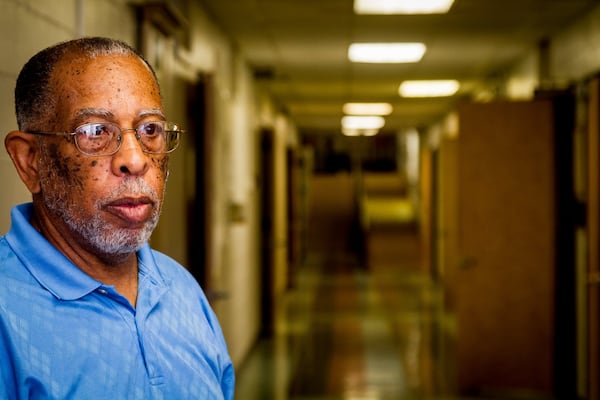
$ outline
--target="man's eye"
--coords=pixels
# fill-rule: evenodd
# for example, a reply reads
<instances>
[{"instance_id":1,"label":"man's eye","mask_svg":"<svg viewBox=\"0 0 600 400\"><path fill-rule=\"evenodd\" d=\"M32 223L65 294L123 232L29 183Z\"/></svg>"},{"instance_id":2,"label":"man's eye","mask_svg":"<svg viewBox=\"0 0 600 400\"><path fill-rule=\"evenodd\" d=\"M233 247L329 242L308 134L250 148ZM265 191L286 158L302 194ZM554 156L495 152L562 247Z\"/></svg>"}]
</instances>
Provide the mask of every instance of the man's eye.
<instances>
[{"instance_id":1,"label":"man's eye","mask_svg":"<svg viewBox=\"0 0 600 400\"><path fill-rule=\"evenodd\" d=\"M109 134L109 131L105 125L96 125L94 131L94 135L98 136L105 135Z\"/></svg>"},{"instance_id":2,"label":"man's eye","mask_svg":"<svg viewBox=\"0 0 600 400\"><path fill-rule=\"evenodd\" d=\"M150 123L143 124L140 128L140 133L146 136L153 136L157 135L162 134L162 125L159 123L154 122L150 122Z\"/></svg>"},{"instance_id":3,"label":"man's eye","mask_svg":"<svg viewBox=\"0 0 600 400\"><path fill-rule=\"evenodd\" d=\"M111 132L109 127L103 124L87 124L89 125L84 125L78 128L76 132L77 134L89 137L110 136Z\"/></svg>"}]
</instances>

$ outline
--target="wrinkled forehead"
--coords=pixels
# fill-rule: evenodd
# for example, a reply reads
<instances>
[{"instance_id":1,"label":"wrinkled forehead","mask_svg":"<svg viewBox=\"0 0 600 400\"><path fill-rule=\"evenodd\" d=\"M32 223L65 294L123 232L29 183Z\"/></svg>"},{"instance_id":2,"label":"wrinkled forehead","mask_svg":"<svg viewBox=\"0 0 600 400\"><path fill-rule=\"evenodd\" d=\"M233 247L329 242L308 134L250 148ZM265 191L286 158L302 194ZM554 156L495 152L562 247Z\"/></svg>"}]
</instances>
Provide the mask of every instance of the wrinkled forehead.
<instances>
[{"instance_id":1,"label":"wrinkled forehead","mask_svg":"<svg viewBox=\"0 0 600 400\"><path fill-rule=\"evenodd\" d=\"M52 74L52 82L55 90L65 86L86 84L104 82L112 80L127 79L130 84L142 84L148 86L152 86L160 92L158 83L152 71L144 61L135 55L115 54L104 54L92 56L81 54L70 54L65 56L56 65Z\"/></svg>"},{"instance_id":2,"label":"wrinkled forehead","mask_svg":"<svg viewBox=\"0 0 600 400\"><path fill-rule=\"evenodd\" d=\"M50 121L57 129L66 130L73 128L78 110L85 109L102 109L110 111L117 116L126 117L137 115L140 109L155 109L162 110L162 101L158 84L153 74L144 61L133 55L102 55L91 58L85 57L69 56L56 65L52 78L52 85L54 108L55 112Z\"/></svg>"}]
</instances>

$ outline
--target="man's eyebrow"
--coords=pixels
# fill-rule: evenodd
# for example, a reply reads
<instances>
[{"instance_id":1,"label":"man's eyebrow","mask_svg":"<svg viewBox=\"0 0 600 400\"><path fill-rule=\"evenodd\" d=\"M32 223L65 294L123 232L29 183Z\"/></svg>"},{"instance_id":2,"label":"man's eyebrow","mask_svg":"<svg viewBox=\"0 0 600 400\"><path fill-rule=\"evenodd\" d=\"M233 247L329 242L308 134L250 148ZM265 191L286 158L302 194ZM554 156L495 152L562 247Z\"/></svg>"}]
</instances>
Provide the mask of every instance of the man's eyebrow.
<instances>
[{"instance_id":1,"label":"man's eyebrow","mask_svg":"<svg viewBox=\"0 0 600 400\"><path fill-rule=\"evenodd\" d=\"M109 110L100 108L82 108L76 112L73 121L74 125L77 126L88 121L89 118L94 117L99 118L110 121L115 121L116 117L114 113ZM150 117L160 117L161 119L165 119L164 112L160 109L143 109L138 112L137 119L142 119Z\"/></svg>"},{"instance_id":2,"label":"man's eyebrow","mask_svg":"<svg viewBox=\"0 0 600 400\"><path fill-rule=\"evenodd\" d=\"M115 115L110 111L105 109L93 108L84 108L78 110L75 114L74 119L74 123L79 124L85 121L91 117L99 117L103 119L110 120L115 120Z\"/></svg>"},{"instance_id":3,"label":"man's eyebrow","mask_svg":"<svg viewBox=\"0 0 600 400\"><path fill-rule=\"evenodd\" d=\"M161 119L165 119L165 116L162 110L158 109L142 109L138 114L138 118L141 119L149 117L153 117L157 116L161 118Z\"/></svg>"}]
</instances>

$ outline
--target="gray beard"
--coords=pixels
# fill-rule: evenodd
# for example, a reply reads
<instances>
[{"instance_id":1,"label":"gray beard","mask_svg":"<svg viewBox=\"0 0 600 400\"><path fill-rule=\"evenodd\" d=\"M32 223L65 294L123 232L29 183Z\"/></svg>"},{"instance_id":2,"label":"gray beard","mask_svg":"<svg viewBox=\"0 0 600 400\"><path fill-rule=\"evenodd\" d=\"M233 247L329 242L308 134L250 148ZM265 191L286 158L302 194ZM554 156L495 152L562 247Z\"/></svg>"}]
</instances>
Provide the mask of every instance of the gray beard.
<instances>
[{"instance_id":1,"label":"gray beard","mask_svg":"<svg viewBox=\"0 0 600 400\"><path fill-rule=\"evenodd\" d=\"M46 176L41 176L42 193L45 205L52 215L63 220L73 234L73 236L78 243L108 263L119 263L141 248L149 239L158 222L162 200L141 178L131 178L124 181L122 185L107 196L97 199L94 205L96 212L88 218L82 218L78 212L80 206L64 195L64 192L56 187L47 190ZM124 193L137 195L142 194L154 200L156 205L155 209L151 217L141 229L135 230L123 229L106 223L101 216L102 206L120 197ZM57 177L53 177L55 183Z\"/></svg>"}]
</instances>

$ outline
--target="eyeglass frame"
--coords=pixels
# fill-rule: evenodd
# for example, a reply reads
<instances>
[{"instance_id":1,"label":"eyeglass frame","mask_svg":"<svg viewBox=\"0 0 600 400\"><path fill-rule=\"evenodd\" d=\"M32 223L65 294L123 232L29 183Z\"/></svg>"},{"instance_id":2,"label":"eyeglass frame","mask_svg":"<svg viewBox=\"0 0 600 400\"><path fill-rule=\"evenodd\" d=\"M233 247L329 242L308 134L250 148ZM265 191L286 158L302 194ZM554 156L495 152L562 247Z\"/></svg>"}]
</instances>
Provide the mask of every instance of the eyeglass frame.
<instances>
[{"instance_id":1,"label":"eyeglass frame","mask_svg":"<svg viewBox=\"0 0 600 400\"><path fill-rule=\"evenodd\" d=\"M180 143L180 135L186 132L182 129L172 130L169 131L177 133L177 142L174 148L167 151L157 152L148 151L140 142L141 136L138 132L138 128L144 125L152 123L171 124L175 126L179 126L175 122L159 120L161 121L149 121L138 124L136 127L122 128L117 124L112 122L93 122L82 124L76 127L74 132L59 132L37 131L26 131L26 133L37 135L48 135L55 136L72 137L76 147L79 152L87 156L94 157L98 157L111 156L115 154L120 150L122 143L122 133L126 131L134 131L136 139L141 144L140 146L143 152L147 154L168 154L177 149ZM83 151L80 147L76 136L79 134L78 130L82 127L90 125L110 125L116 127L120 131L119 135L114 136L115 139L111 138L111 141L116 140L118 144L116 148L111 152L100 154L94 154ZM163 135L168 131L165 128Z\"/></svg>"}]
</instances>

